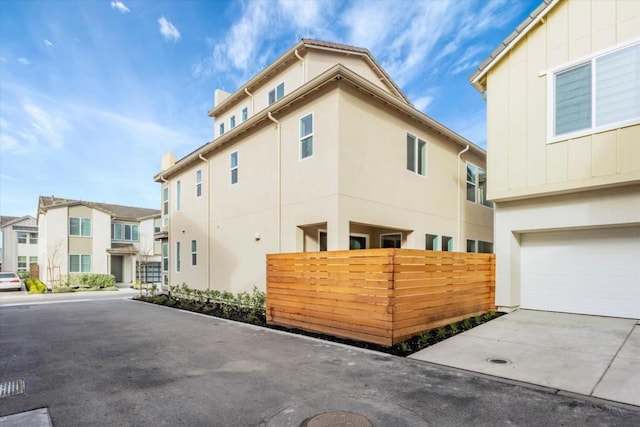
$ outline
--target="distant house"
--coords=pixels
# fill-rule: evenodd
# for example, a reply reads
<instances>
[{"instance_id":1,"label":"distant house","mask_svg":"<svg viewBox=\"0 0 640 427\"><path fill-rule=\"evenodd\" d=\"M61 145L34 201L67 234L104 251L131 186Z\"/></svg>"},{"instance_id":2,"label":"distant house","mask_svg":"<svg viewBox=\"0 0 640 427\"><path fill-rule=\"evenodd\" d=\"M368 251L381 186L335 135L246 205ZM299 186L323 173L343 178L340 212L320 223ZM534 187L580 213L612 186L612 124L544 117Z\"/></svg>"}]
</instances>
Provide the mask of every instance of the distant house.
<instances>
[{"instance_id":1,"label":"distant house","mask_svg":"<svg viewBox=\"0 0 640 427\"><path fill-rule=\"evenodd\" d=\"M119 283L133 283L137 277L148 282L160 282L160 245L154 241L154 234L160 227L160 210L66 199L54 197L40 196L38 204L39 260L41 280L50 286L57 283L68 275L87 273L113 274Z\"/></svg>"},{"instance_id":2,"label":"distant house","mask_svg":"<svg viewBox=\"0 0 640 427\"><path fill-rule=\"evenodd\" d=\"M154 178L161 185L163 225L157 237L163 240L164 267L170 284L186 283L193 288L246 291L255 286L265 290L265 255L271 253L379 248L407 248L452 251L493 252L493 208L486 198L485 151L415 108L367 49L315 40L303 39L231 94L217 89L214 106L208 115L214 119L214 139L176 162L171 154L163 158L162 169Z\"/></svg>"},{"instance_id":3,"label":"distant house","mask_svg":"<svg viewBox=\"0 0 640 427\"><path fill-rule=\"evenodd\" d=\"M503 309L522 308L634 318L640 318L640 1L547 0L538 7L470 77L471 84L487 96L488 116L488 196L495 204L496 302Z\"/></svg>"},{"instance_id":4,"label":"distant house","mask_svg":"<svg viewBox=\"0 0 640 427\"><path fill-rule=\"evenodd\" d=\"M20 271L28 271L31 264L38 264L38 228L36 224L36 219L29 215L21 217L0 216L0 231L2 235L2 257L1 270L17 272Z\"/></svg>"}]
</instances>

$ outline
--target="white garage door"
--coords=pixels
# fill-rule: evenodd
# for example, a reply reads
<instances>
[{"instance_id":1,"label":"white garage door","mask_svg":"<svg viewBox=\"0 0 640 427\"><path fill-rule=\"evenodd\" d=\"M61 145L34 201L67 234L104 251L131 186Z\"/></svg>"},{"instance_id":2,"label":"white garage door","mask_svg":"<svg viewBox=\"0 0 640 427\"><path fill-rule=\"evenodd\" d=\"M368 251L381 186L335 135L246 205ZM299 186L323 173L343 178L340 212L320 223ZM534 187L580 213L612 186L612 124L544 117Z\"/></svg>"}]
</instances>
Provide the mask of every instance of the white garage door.
<instances>
[{"instance_id":1,"label":"white garage door","mask_svg":"<svg viewBox=\"0 0 640 427\"><path fill-rule=\"evenodd\" d=\"M632 318L640 318L640 227L628 227L556 232L530 233L521 235L521 308Z\"/></svg>"}]
</instances>

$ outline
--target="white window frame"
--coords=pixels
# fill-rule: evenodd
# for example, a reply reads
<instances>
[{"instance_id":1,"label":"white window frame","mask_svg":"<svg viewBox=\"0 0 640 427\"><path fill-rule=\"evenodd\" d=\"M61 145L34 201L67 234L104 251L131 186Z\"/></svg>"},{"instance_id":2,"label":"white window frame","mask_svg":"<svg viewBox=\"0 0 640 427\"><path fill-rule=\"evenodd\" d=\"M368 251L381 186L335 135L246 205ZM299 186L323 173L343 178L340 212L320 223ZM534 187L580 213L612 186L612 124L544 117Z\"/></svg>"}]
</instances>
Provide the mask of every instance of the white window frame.
<instances>
[{"instance_id":1,"label":"white window frame","mask_svg":"<svg viewBox=\"0 0 640 427\"><path fill-rule=\"evenodd\" d=\"M163 242L165 243L162 243L162 250L161 248L162 254L162 271L166 274L169 270L169 245L167 242Z\"/></svg>"},{"instance_id":2,"label":"white window frame","mask_svg":"<svg viewBox=\"0 0 640 427\"><path fill-rule=\"evenodd\" d=\"M202 193L202 169L199 169L195 171L195 197L197 198L201 197Z\"/></svg>"},{"instance_id":3,"label":"white window frame","mask_svg":"<svg viewBox=\"0 0 640 427\"><path fill-rule=\"evenodd\" d=\"M197 241L194 239L192 239L191 242L191 266L197 266Z\"/></svg>"},{"instance_id":4,"label":"white window frame","mask_svg":"<svg viewBox=\"0 0 640 427\"><path fill-rule=\"evenodd\" d=\"M276 84L274 88L268 91L267 96L267 105L269 106L277 102L285 96L285 83L286 82L282 81L277 84ZM278 98L278 87L279 87L282 86L282 96ZM274 101L270 102L271 93L275 94L274 95Z\"/></svg>"},{"instance_id":5,"label":"white window frame","mask_svg":"<svg viewBox=\"0 0 640 427\"><path fill-rule=\"evenodd\" d=\"M175 257L175 272L178 273L181 271L181 243L180 241L176 241L175 246L175 252L176 250Z\"/></svg>"},{"instance_id":6,"label":"white window frame","mask_svg":"<svg viewBox=\"0 0 640 427\"><path fill-rule=\"evenodd\" d=\"M230 153L229 157L230 177L230 181L229 181L231 186L237 185L239 181L239 155L237 150ZM236 165L234 167L233 164L233 155L235 154ZM235 177L235 183L234 180L234 176L233 172L235 171L236 172Z\"/></svg>"},{"instance_id":7,"label":"white window frame","mask_svg":"<svg viewBox=\"0 0 640 427\"><path fill-rule=\"evenodd\" d=\"M235 128L236 126L236 117L237 116L233 115L229 118L229 130L231 130Z\"/></svg>"},{"instance_id":8,"label":"white window frame","mask_svg":"<svg viewBox=\"0 0 640 427\"><path fill-rule=\"evenodd\" d=\"M482 197L480 197L481 192L480 189L480 171L484 172L486 178L487 174L485 169L478 166L471 162L465 162L465 197L466 201L472 203L492 209L494 207L493 203L486 198L486 194ZM469 200L468 197L467 187L468 183L474 185L474 196L475 200ZM474 172L475 182L469 181L467 171L470 165ZM485 190L487 183L485 177ZM484 203L480 200L483 198L484 199Z\"/></svg>"},{"instance_id":9,"label":"white window frame","mask_svg":"<svg viewBox=\"0 0 640 427\"><path fill-rule=\"evenodd\" d=\"M248 107L243 107L241 111L241 121L243 122L247 120L248 120Z\"/></svg>"},{"instance_id":10,"label":"white window frame","mask_svg":"<svg viewBox=\"0 0 640 427\"><path fill-rule=\"evenodd\" d=\"M91 273L92 269L92 262L91 255L89 254L69 254L69 273ZM78 257L78 267L79 267L77 271L72 270L71 265L72 267L71 257ZM84 257L88 257L89 261L89 269L84 271L83 266L83 259Z\"/></svg>"},{"instance_id":11,"label":"white window frame","mask_svg":"<svg viewBox=\"0 0 640 427\"><path fill-rule=\"evenodd\" d=\"M364 249L369 249L370 247L370 236L369 234L355 233L349 233L349 237L364 237L365 239L365 248L362 248L359 250Z\"/></svg>"},{"instance_id":12,"label":"white window frame","mask_svg":"<svg viewBox=\"0 0 640 427\"><path fill-rule=\"evenodd\" d=\"M415 135L410 132L406 132L405 141L405 146L408 141L406 140L410 137L414 138L414 159L413 157L414 162L413 166L414 170L409 169L407 164L405 165L408 172L418 175L418 176L427 177L428 173L428 147L429 145L427 141ZM420 173L419 168L419 162L418 160L420 151L419 148L421 142L424 143L425 151L424 161L423 163L424 173ZM405 163L407 163L408 151L408 146L405 155Z\"/></svg>"},{"instance_id":13,"label":"white window frame","mask_svg":"<svg viewBox=\"0 0 640 427\"><path fill-rule=\"evenodd\" d=\"M219 136L220 136L224 135L225 131L224 122L219 124Z\"/></svg>"},{"instance_id":14,"label":"white window frame","mask_svg":"<svg viewBox=\"0 0 640 427\"><path fill-rule=\"evenodd\" d=\"M163 227L167 227L169 224L169 207L170 189L168 184L162 188L162 200L163 208L162 215L163 213L162 222Z\"/></svg>"},{"instance_id":15,"label":"white window frame","mask_svg":"<svg viewBox=\"0 0 640 427\"><path fill-rule=\"evenodd\" d=\"M20 244L27 244L28 242L29 236L27 232L22 231L18 231L17 234L17 243Z\"/></svg>"},{"instance_id":16,"label":"white window frame","mask_svg":"<svg viewBox=\"0 0 640 427\"><path fill-rule=\"evenodd\" d=\"M382 242L384 237L387 236L399 236L400 238L400 248L402 248L402 246L403 236L401 232L397 232L393 233L383 233L379 235L379 248L383 248L383 246Z\"/></svg>"},{"instance_id":17,"label":"white window frame","mask_svg":"<svg viewBox=\"0 0 640 427\"><path fill-rule=\"evenodd\" d=\"M69 217L69 236L78 237L91 238L92 236L92 219L90 218L78 217ZM72 234L71 231L71 219L75 219L79 220L79 234ZM89 221L89 234L83 234L83 225L84 221Z\"/></svg>"},{"instance_id":18,"label":"white window frame","mask_svg":"<svg viewBox=\"0 0 640 427\"><path fill-rule=\"evenodd\" d=\"M596 114L596 105L595 101L596 95L596 60L601 57L606 56L615 52L629 47L640 42L640 38L635 38L626 42L593 53L576 59L568 63L541 72L540 76L547 75L547 144L550 144L562 141L628 126L636 124L640 124L640 117L637 117L623 121L600 126L595 125L597 119ZM555 96L556 78L557 75L586 64L591 63L591 125L589 128L557 135L555 135L555 106L556 100Z\"/></svg>"},{"instance_id":19,"label":"white window frame","mask_svg":"<svg viewBox=\"0 0 640 427\"><path fill-rule=\"evenodd\" d=\"M310 112L300 117L299 118L299 160L302 161L313 157L314 153L314 133L313 129L315 129L314 118L314 112ZM308 117L311 116L311 122L312 132L303 136L301 135L302 127L302 120ZM305 157L302 157L303 151L302 149L303 141L308 139L311 138L311 154Z\"/></svg>"},{"instance_id":20,"label":"white window frame","mask_svg":"<svg viewBox=\"0 0 640 427\"><path fill-rule=\"evenodd\" d=\"M178 212L181 210L181 182L182 181L178 180L175 183L175 211Z\"/></svg>"},{"instance_id":21,"label":"white window frame","mask_svg":"<svg viewBox=\"0 0 640 427\"><path fill-rule=\"evenodd\" d=\"M30 232L28 237L29 239L29 244L38 244L38 233L36 232Z\"/></svg>"},{"instance_id":22,"label":"white window frame","mask_svg":"<svg viewBox=\"0 0 640 427\"><path fill-rule=\"evenodd\" d=\"M34 264L38 264L38 256L29 256L28 259L28 265L30 269L30 266Z\"/></svg>"},{"instance_id":23,"label":"white window frame","mask_svg":"<svg viewBox=\"0 0 640 427\"><path fill-rule=\"evenodd\" d=\"M28 257L26 256L18 256L17 259L17 270L20 271L26 271L28 267ZM25 261L21 262L21 258L25 259L23 260Z\"/></svg>"}]
</instances>

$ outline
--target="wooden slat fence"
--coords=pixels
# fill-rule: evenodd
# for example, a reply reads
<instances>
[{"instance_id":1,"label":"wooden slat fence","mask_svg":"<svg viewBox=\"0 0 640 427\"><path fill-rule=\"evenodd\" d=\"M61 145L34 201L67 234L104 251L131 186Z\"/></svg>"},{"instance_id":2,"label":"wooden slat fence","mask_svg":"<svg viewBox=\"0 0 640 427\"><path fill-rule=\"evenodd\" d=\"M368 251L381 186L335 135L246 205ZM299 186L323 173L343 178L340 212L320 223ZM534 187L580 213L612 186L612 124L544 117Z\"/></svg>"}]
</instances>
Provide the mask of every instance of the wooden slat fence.
<instances>
[{"instance_id":1,"label":"wooden slat fence","mask_svg":"<svg viewBox=\"0 0 640 427\"><path fill-rule=\"evenodd\" d=\"M268 323L388 346L401 342L418 333L495 309L495 255L395 249L368 249L370 250L313 252L284 254L271 254L267 256L267 319Z\"/></svg>"}]
</instances>

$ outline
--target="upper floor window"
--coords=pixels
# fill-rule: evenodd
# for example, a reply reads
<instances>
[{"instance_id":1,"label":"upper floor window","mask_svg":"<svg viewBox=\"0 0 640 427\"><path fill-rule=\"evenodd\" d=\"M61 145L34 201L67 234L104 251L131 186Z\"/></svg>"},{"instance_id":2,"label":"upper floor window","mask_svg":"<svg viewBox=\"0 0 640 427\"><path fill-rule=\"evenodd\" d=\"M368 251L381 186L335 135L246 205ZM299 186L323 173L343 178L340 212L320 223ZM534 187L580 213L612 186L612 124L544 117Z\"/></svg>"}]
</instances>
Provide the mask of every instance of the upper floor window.
<instances>
[{"instance_id":1,"label":"upper floor window","mask_svg":"<svg viewBox=\"0 0 640 427\"><path fill-rule=\"evenodd\" d=\"M230 129L231 129L235 128L236 124L236 119L235 115L234 115L230 117Z\"/></svg>"},{"instance_id":2,"label":"upper floor window","mask_svg":"<svg viewBox=\"0 0 640 427\"><path fill-rule=\"evenodd\" d=\"M476 166L471 163L467 163L466 183L467 195L467 200L476 203L489 207L493 207L493 203L487 200L487 192L486 173L483 169Z\"/></svg>"},{"instance_id":3,"label":"upper floor window","mask_svg":"<svg viewBox=\"0 0 640 427\"><path fill-rule=\"evenodd\" d=\"M181 207L181 181L177 180L175 184L175 211L180 211Z\"/></svg>"},{"instance_id":4,"label":"upper floor window","mask_svg":"<svg viewBox=\"0 0 640 427\"><path fill-rule=\"evenodd\" d=\"M24 232L17 232L17 237L18 243L22 244L26 244L27 243L28 233Z\"/></svg>"},{"instance_id":5,"label":"upper floor window","mask_svg":"<svg viewBox=\"0 0 640 427\"><path fill-rule=\"evenodd\" d=\"M248 118L248 109L249 108L245 107L242 109L241 116L242 122L246 121Z\"/></svg>"},{"instance_id":6,"label":"upper floor window","mask_svg":"<svg viewBox=\"0 0 640 427\"><path fill-rule=\"evenodd\" d=\"M202 194L202 169L197 169L195 175L195 189L196 197L200 197Z\"/></svg>"},{"instance_id":7,"label":"upper floor window","mask_svg":"<svg viewBox=\"0 0 640 427\"><path fill-rule=\"evenodd\" d=\"M225 130L225 128L224 123L220 123L219 126L219 135L222 136L224 134Z\"/></svg>"},{"instance_id":8,"label":"upper floor window","mask_svg":"<svg viewBox=\"0 0 640 427\"><path fill-rule=\"evenodd\" d=\"M72 236L76 236L91 237L91 219L86 218L82 218L70 217L70 221L69 234Z\"/></svg>"},{"instance_id":9,"label":"upper floor window","mask_svg":"<svg viewBox=\"0 0 640 427\"><path fill-rule=\"evenodd\" d=\"M169 187L165 186L162 191L162 204L163 220L162 218L163 223L163 227L167 227L169 223Z\"/></svg>"},{"instance_id":10,"label":"upper floor window","mask_svg":"<svg viewBox=\"0 0 640 427\"><path fill-rule=\"evenodd\" d=\"M274 103L280 99L284 96L284 82L283 82L279 84L273 89L268 92L268 104L270 105Z\"/></svg>"},{"instance_id":11,"label":"upper floor window","mask_svg":"<svg viewBox=\"0 0 640 427\"><path fill-rule=\"evenodd\" d=\"M426 176L427 142L408 133L407 134L407 170L411 171L423 176Z\"/></svg>"},{"instance_id":12,"label":"upper floor window","mask_svg":"<svg viewBox=\"0 0 640 427\"><path fill-rule=\"evenodd\" d=\"M37 244L38 242L38 233L29 233L29 243L32 244Z\"/></svg>"},{"instance_id":13,"label":"upper floor window","mask_svg":"<svg viewBox=\"0 0 640 427\"><path fill-rule=\"evenodd\" d=\"M117 241L122 241L120 240L129 241L139 241L139 226L132 224L125 224L114 222L111 228L111 239Z\"/></svg>"},{"instance_id":14,"label":"upper floor window","mask_svg":"<svg viewBox=\"0 0 640 427\"><path fill-rule=\"evenodd\" d=\"M176 250L175 259L175 268L176 272L180 272L181 266L181 245L180 241L177 241L175 246Z\"/></svg>"},{"instance_id":15,"label":"upper floor window","mask_svg":"<svg viewBox=\"0 0 640 427\"><path fill-rule=\"evenodd\" d=\"M238 153L239 152L235 151L230 154L230 182L232 186L238 182L238 172L239 166L238 157Z\"/></svg>"},{"instance_id":16,"label":"upper floor window","mask_svg":"<svg viewBox=\"0 0 640 427\"><path fill-rule=\"evenodd\" d=\"M551 74L552 90L549 97L551 104L549 109L552 113L550 120L549 141L564 139L574 136L640 122L640 41L634 44L592 57L568 68L564 68Z\"/></svg>"},{"instance_id":17,"label":"upper floor window","mask_svg":"<svg viewBox=\"0 0 640 427\"><path fill-rule=\"evenodd\" d=\"M20 271L27 270L27 256L18 256L17 259L17 270Z\"/></svg>"},{"instance_id":18,"label":"upper floor window","mask_svg":"<svg viewBox=\"0 0 640 427\"><path fill-rule=\"evenodd\" d=\"M195 240L191 240L191 264L192 266L196 266L197 264L197 241Z\"/></svg>"},{"instance_id":19,"label":"upper floor window","mask_svg":"<svg viewBox=\"0 0 640 427\"><path fill-rule=\"evenodd\" d=\"M300 119L300 158L304 159L313 155L313 114L311 113Z\"/></svg>"}]
</instances>

